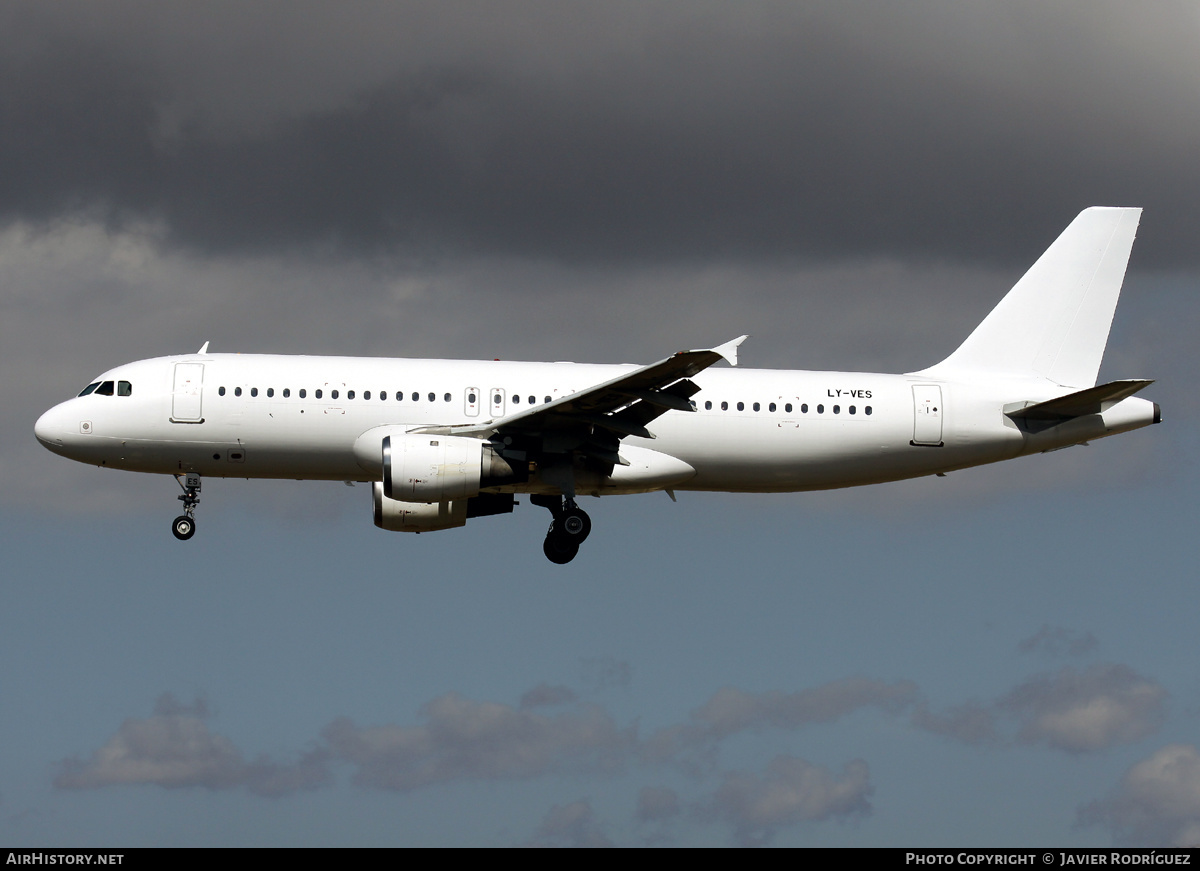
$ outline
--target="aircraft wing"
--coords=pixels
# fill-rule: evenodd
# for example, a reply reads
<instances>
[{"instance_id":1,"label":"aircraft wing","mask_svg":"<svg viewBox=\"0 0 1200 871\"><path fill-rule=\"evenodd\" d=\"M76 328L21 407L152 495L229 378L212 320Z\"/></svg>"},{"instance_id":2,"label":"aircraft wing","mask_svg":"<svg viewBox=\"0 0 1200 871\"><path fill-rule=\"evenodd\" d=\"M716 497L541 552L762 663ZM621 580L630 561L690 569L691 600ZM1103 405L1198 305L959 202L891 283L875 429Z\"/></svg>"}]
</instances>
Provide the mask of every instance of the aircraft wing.
<instances>
[{"instance_id":1,"label":"aircraft wing","mask_svg":"<svg viewBox=\"0 0 1200 871\"><path fill-rule=\"evenodd\" d=\"M748 336L743 336L714 348L679 352L659 362L642 367L545 404L478 424L420 427L412 432L486 437L497 433L541 438L543 451L554 453L569 451L580 447L580 436L600 430L610 437L601 439L607 449L587 451L611 462L621 462L615 451L615 442L627 436L655 438L646 425L669 410L695 411L688 399L700 389L690 378L723 358L736 366L738 347Z\"/></svg>"}]
</instances>

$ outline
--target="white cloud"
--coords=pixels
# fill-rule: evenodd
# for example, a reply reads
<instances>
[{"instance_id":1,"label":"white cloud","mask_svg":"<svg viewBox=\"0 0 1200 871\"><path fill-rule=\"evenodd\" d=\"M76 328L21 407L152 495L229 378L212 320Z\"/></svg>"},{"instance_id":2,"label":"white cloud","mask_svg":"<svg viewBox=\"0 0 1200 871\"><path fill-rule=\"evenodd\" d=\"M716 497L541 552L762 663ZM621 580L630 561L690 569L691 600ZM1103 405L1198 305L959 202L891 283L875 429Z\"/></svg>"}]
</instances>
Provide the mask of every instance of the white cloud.
<instances>
[{"instance_id":1,"label":"white cloud","mask_svg":"<svg viewBox=\"0 0 1200 871\"><path fill-rule=\"evenodd\" d=\"M925 702L920 704L913 714L913 724L922 729L949 737L967 744L978 745L997 743L1000 739L996 729L996 714L992 708L976 702L969 702L950 709L944 713L933 713Z\"/></svg>"},{"instance_id":2,"label":"white cloud","mask_svg":"<svg viewBox=\"0 0 1200 871\"><path fill-rule=\"evenodd\" d=\"M701 706L692 712L688 722L660 728L642 743L643 758L649 761L675 761L690 768L712 766L716 757L716 742L740 732L767 728L794 730L817 724L828 723L861 709L871 707L893 714L903 711L918 700L918 687L911 681L886 682L865 678L855 677L833 681L814 688L788 693L777 691L754 693L735 687L722 687Z\"/></svg>"},{"instance_id":3,"label":"white cloud","mask_svg":"<svg viewBox=\"0 0 1200 871\"><path fill-rule=\"evenodd\" d=\"M523 710L538 707L558 706L575 702L577 698L576 694L568 687L560 685L550 685L543 682L522 695L518 706Z\"/></svg>"},{"instance_id":4,"label":"white cloud","mask_svg":"<svg viewBox=\"0 0 1200 871\"><path fill-rule=\"evenodd\" d=\"M619 729L609 713L591 705L550 717L496 703L478 702L450 693L428 703L423 710L424 725L359 727L347 718L338 719L322 732L336 759L356 765L355 783L402 792L449 781L477 779L529 778L561 771L586 770L614 770L622 764L636 740L633 731Z\"/></svg>"},{"instance_id":5,"label":"white cloud","mask_svg":"<svg viewBox=\"0 0 1200 871\"><path fill-rule=\"evenodd\" d=\"M613 847L613 843L605 833L590 803L585 800L579 800L563 806L554 806L546 815L533 837L526 845L536 847L569 847L582 848Z\"/></svg>"},{"instance_id":6,"label":"white cloud","mask_svg":"<svg viewBox=\"0 0 1200 871\"><path fill-rule=\"evenodd\" d=\"M635 818L641 822L659 822L675 817L681 813L682 807L678 794L673 790L667 787L646 786L639 790Z\"/></svg>"},{"instance_id":7,"label":"white cloud","mask_svg":"<svg viewBox=\"0 0 1200 871\"><path fill-rule=\"evenodd\" d=\"M1041 744L1074 753L1098 750L1117 744L1135 742L1156 731L1165 719L1166 689L1121 665L1100 663L1080 672L1068 667L1054 674L1035 677L1014 689L997 703L997 708L1017 718L1020 725L1016 739L1021 742Z\"/></svg>"},{"instance_id":8,"label":"white cloud","mask_svg":"<svg viewBox=\"0 0 1200 871\"><path fill-rule=\"evenodd\" d=\"M238 749L225 737L210 731L205 721L208 715L207 707L201 699L189 706L180 704L173 696L167 694L160 698L151 718L125 720L114 735L88 759L70 758L61 763L53 785L63 789L87 789L122 784L156 785L167 788L201 787L214 790L244 787L260 795L277 796L303 789L311 789L327 785L332 779L326 765L326 754L320 750L309 752L295 765L280 764L263 756L248 764Z\"/></svg>"},{"instance_id":9,"label":"white cloud","mask_svg":"<svg viewBox=\"0 0 1200 871\"><path fill-rule=\"evenodd\" d=\"M1098 641L1091 632L1080 632L1063 627L1043 625L1036 633L1020 642L1017 649L1022 653L1035 654L1051 657L1072 656L1079 656L1092 652L1098 646Z\"/></svg>"},{"instance_id":10,"label":"white cloud","mask_svg":"<svg viewBox=\"0 0 1200 871\"><path fill-rule=\"evenodd\" d=\"M1100 825L1109 829L1118 844L1136 846L1200 847L1200 753L1194 745L1171 744L1129 768L1110 798L1087 805L1080 809L1079 820L1082 825Z\"/></svg>"},{"instance_id":11,"label":"white cloud","mask_svg":"<svg viewBox=\"0 0 1200 871\"><path fill-rule=\"evenodd\" d=\"M890 683L864 678L845 678L814 688L791 693L778 692L750 693L734 687L722 688L692 714L692 719L714 737L724 737L747 729L766 726L783 729L796 729L808 725L832 721L863 707L876 707L889 712L901 711L916 699L917 686L909 680Z\"/></svg>"},{"instance_id":12,"label":"white cloud","mask_svg":"<svg viewBox=\"0 0 1200 871\"><path fill-rule=\"evenodd\" d=\"M1112 746L1136 742L1158 730L1165 718L1168 693L1163 687L1120 664L1096 664L1080 672L1068 666L1055 673L1031 677L995 701L984 703L972 701L937 714L923 701L917 706L912 719L914 726L970 744L1039 744L1070 753L1098 751Z\"/></svg>"},{"instance_id":13,"label":"white cloud","mask_svg":"<svg viewBox=\"0 0 1200 871\"><path fill-rule=\"evenodd\" d=\"M868 798L873 791L867 764L858 758L846 764L840 777L797 757L780 755L771 761L762 776L745 772L727 772L721 785L709 799L699 805L697 810L702 818L726 821L733 826L737 842L744 846L764 845L770 841L778 829L806 821L826 820L831 818L850 819L867 815L872 810Z\"/></svg>"}]
</instances>

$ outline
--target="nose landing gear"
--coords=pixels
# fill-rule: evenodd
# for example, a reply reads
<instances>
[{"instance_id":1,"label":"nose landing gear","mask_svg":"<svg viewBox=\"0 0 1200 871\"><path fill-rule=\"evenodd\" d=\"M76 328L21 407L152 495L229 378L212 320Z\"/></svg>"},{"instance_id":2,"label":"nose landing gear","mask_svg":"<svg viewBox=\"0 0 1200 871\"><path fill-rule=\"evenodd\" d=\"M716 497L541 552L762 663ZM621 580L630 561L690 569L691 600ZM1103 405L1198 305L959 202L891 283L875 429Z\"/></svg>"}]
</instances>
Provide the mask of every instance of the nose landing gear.
<instances>
[{"instance_id":1,"label":"nose landing gear","mask_svg":"<svg viewBox=\"0 0 1200 871\"><path fill-rule=\"evenodd\" d=\"M558 564L568 564L577 554L580 546L591 532L591 521L587 513L578 507L573 499L534 495L531 499L531 503L545 508L551 512L552 520L543 545L544 554L552 562Z\"/></svg>"},{"instance_id":2,"label":"nose landing gear","mask_svg":"<svg viewBox=\"0 0 1200 871\"><path fill-rule=\"evenodd\" d=\"M194 516L196 506L199 501L199 493L202 485L199 474L189 473L183 476L174 476L184 492L177 497L184 505L184 514L175 518L172 524L173 535L180 540L188 540L194 535L196 527Z\"/></svg>"}]
</instances>

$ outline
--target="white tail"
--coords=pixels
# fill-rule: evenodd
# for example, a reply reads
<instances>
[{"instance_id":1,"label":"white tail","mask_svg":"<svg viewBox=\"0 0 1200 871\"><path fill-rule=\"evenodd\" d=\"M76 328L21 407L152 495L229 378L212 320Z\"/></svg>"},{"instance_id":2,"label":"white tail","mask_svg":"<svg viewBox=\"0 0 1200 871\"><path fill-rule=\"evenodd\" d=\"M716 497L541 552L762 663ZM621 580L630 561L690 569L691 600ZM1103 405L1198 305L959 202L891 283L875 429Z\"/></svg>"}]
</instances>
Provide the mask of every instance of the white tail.
<instances>
[{"instance_id":1,"label":"white tail","mask_svg":"<svg viewBox=\"0 0 1200 871\"><path fill-rule=\"evenodd\" d=\"M1041 377L1064 387L1085 388L1095 384L1141 213L1139 208L1092 207L1082 211L956 351L939 364L918 374L949 380L965 377Z\"/></svg>"}]
</instances>

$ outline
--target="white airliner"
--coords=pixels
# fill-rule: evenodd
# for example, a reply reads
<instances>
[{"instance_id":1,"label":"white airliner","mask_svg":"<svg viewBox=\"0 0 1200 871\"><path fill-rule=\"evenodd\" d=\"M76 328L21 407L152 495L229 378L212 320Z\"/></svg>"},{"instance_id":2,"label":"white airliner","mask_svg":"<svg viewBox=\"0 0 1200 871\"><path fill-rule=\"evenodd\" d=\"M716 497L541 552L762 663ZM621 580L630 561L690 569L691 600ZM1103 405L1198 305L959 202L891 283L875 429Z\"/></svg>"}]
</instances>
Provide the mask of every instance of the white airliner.
<instances>
[{"instance_id":1,"label":"white airliner","mask_svg":"<svg viewBox=\"0 0 1200 871\"><path fill-rule=\"evenodd\" d=\"M576 497L681 490L748 492L804 491L871 484L945 472L1068 446L1160 422L1159 405L1133 396L1152 381L1126 380L1095 385L1141 209L1090 208L1080 214L956 351L936 366L906 374L708 368L721 359L734 366L744 336L711 349L684 351L648 366L229 354L200 352L128 363L99 375L76 397L49 409L35 424L36 437L47 449L85 464L176 476L185 512L172 523L176 538L191 539L202 476L339 480L372 482L375 524L385 530L423 532L464 526L469 518L511 512L520 492L553 515L543 552L556 564L571 561L592 527Z\"/></svg>"}]
</instances>

